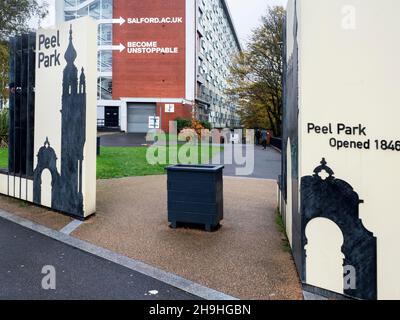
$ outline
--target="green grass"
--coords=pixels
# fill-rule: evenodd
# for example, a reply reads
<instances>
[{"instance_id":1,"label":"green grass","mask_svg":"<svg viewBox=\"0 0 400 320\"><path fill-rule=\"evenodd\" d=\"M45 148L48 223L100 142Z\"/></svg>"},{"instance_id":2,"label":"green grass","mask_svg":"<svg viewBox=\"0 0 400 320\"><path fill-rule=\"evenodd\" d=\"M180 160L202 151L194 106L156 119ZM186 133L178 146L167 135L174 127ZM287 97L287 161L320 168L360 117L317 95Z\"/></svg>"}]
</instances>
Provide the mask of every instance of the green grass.
<instances>
[{"instance_id":1,"label":"green grass","mask_svg":"<svg viewBox=\"0 0 400 320\"><path fill-rule=\"evenodd\" d=\"M102 179L119 178L123 177L136 176L157 175L166 173L165 172L164 168L170 164L168 155L170 151L170 148L176 153L176 148L181 149L182 145L178 147L160 147L160 151L167 153L167 164L157 164L153 165L149 164L146 157L148 147L133 147L129 148L125 147L101 147L101 154L97 159L97 178ZM193 148L198 148L198 158L196 162L197 164L201 163L201 154L206 154L206 160L210 159L215 154L221 150L221 148L215 147L204 147L194 146L190 148L190 152L193 152Z\"/></svg>"},{"instance_id":2,"label":"green grass","mask_svg":"<svg viewBox=\"0 0 400 320\"><path fill-rule=\"evenodd\" d=\"M6 148L0 148L0 169L6 169L8 166L8 149Z\"/></svg>"},{"instance_id":3,"label":"green grass","mask_svg":"<svg viewBox=\"0 0 400 320\"><path fill-rule=\"evenodd\" d=\"M101 147L101 155L97 157L97 179L104 179L134 176L152 175L159 174L163 171L163 166L159 165L152 166L146 163L146 147L134 147L130 148L120 147Z\"/></svg>"},{"instance_id":4,"label":"green grass","mask_svg":"<svg viewBox=\"0 0 400 320\"><path fill-rule=\"evenodd\" d=\"M279 211L279 209L276 209L276 213L275 220L277 227L279 231L282 235L282 244L281 244L283 252L291 252L291 249L289 241L287 237L286 230L282 217Z\"/></svg>"},{"instance_id":5,"label":"green grass","mask_svg":"<svg viewBox=\"0 0 400 320\"><path fill-rule=\"evenodd\" d=\"M101 155L97 159L97 179L102 179L119 178L133 176L159 175L165 173L165 167L170 164L169 157L170 148L176 153L176 148L181 149L182 145L176 147L159 147L162 152L166 152L167 156L167 160L166 164L158 164L152 165L148 163L146 156L148 148L146 147L101 147ZM201 163L202 155L208 160L214 155L222 150L222 147L206 147L194 146L189 148L190 153L191 152L195 151L194 148L198 148L198 160L194 163L198 164ZM8 149L3 147L0 151L0 168L6 169L8 165Z\"/></svg>"}]
</instances>

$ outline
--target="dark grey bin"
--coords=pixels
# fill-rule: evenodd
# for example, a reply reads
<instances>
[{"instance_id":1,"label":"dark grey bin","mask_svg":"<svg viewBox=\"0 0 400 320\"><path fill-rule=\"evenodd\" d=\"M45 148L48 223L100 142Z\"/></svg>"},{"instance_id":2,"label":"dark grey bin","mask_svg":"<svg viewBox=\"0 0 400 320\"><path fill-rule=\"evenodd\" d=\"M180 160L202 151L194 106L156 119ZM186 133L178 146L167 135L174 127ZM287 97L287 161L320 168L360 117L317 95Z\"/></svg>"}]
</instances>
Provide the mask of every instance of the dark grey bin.
<instances>
[{"instance_id":1,"label":"dark grey bin","mask_svg":"<svg viewBox=\"0 0 400 320\"><path fill-rule=\"evenodd\" d=\"M168 179L168 220L173 228L177 228L177 223L183 223L204 224L207 231L210 231L217 226L223 218L223 172L224 166L202 165L174 165L166 168Z\"/></svg>"}]
</instances>

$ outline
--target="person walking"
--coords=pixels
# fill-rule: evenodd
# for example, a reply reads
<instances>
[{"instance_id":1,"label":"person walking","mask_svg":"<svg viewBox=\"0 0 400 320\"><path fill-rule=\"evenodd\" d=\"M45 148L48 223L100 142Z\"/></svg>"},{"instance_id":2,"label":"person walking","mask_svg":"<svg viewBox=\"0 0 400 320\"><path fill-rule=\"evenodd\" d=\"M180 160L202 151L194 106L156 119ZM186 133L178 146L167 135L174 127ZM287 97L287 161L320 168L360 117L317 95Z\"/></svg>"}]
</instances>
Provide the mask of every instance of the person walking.
<instances>
[{"instance_id":1,"label":"person walking","mask_svg":"<svg viewBox=\"0 0 400 320\"><path fill-rule=\"evenodd\" d=\"M260 145L261 133L259 129L257 129L255 134L256 140L256 145Z\"/></svg>"},{"instance_id":2,"label":"person walking","mask_svg":"<svg viewBox=\"0 0 400 320\"><path fill-rule=\"evenodd\" d=\"M267 130L263 129L262 131L261 129L261 141L263 148L263 150L266 150L267 145L267 141L268 135Z\"/></svg>"}]
</instances>

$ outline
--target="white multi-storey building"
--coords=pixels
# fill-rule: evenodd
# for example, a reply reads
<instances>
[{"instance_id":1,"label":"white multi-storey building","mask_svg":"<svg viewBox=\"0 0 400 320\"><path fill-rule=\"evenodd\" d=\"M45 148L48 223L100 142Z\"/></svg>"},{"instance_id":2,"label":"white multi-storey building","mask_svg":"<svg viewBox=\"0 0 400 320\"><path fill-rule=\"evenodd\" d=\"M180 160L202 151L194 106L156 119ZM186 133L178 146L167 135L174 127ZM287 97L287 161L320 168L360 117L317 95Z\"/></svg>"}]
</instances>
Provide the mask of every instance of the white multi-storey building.
<instances>
[{"instance_id":1,"label":"white multi-storey building","mask_svg":"<svg viewBox=\"0 0 400 320\"><path fill-rule=\"evenodd\" d=\"M229 11L225 1L217 0L199 0L197 3L197 21L196 26L198 43L197 50L197 99L199 103L209 110L208 114L210 122L216 127L235 126L239 126L239 120L236 114L236 106L229 104L226 100L224 93L227 87L226 79L229 73L229 63L234 55L238 53L241 49Z\"/></svg>"}]
</instances>

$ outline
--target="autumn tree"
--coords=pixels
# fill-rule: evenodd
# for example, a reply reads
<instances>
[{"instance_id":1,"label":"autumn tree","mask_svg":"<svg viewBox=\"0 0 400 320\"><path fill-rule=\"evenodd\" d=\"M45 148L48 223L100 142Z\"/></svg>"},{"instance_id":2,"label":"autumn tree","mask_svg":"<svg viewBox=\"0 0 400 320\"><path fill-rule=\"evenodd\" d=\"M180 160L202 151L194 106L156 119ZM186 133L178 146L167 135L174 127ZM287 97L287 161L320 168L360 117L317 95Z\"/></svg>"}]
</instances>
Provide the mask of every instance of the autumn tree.
<instances>
[{"instance_id":1,"label":"autumn tree","mask_svg":"<svg viewBox=\"0 0 400 320\"><path fill-rule=\"evenodd\" d=\"M276 136L281 136L282 108L282 75L283 71L282 48L283 27L285 12L284 8L280 6L268 8L266 15L262 17L262 25L254 30L246 50L238 54L233 60L230 70L227 93L231 101L235 103L239 106L239 115L244 126L248 128L271 128Z\"/></svg>"}]
</instances>

